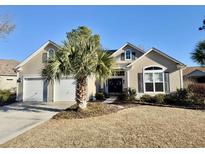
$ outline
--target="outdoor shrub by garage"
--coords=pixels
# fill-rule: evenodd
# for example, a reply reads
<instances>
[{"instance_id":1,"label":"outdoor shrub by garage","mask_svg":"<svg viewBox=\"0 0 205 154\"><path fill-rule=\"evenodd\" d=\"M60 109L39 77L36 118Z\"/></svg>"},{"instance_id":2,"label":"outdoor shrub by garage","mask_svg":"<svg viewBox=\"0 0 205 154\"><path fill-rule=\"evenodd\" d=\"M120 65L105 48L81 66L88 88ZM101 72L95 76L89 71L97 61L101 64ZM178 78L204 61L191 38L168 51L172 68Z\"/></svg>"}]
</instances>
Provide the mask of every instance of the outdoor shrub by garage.
<instances>
[{"instance_id":1,"label":"outdoor shrub by garage","mask_svg":"<svg viewBox=\"0 0 205 154\"><path fill-rule=\"evenodd\" d=\"M15 93L12 93L8 90L0 90L0 106L8 104L15 102L15 95L16 97Z\"/></svg>"}]
</instances>

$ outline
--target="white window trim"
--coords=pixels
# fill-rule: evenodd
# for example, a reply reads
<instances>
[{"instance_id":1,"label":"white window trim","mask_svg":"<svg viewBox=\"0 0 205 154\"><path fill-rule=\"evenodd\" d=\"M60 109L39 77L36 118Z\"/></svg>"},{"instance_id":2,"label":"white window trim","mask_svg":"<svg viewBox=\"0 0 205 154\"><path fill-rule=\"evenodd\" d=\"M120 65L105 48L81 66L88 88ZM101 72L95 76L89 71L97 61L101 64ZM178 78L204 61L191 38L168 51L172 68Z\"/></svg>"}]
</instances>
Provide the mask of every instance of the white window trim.
<instances>
[{"instance_id":1,"label":"white window trim","mask_svg":"<svg viewBox=\"0 0 205 154\"><path fill-rule=\"evenodd\" d=\"M155 66L148 66L143 68L143 83L144 93L152 93L150 94L156 93L160 93L158 94L162 93L165 93L165 75L164 70L166 69L160 66L157 66L153 65ZM155 82L154 73L162 73L163 79L162 84L163 82L163 91L162 91L158 92L160 91L155 91L155 83L162 83L160 82ZM153 91L146 91L145 83L150 83L149 82L145 82L145 73L152 73L153 75L153 82L150 82L151 83L153 83ZM144 69L148 68L151 67L159 67L163 69L161 70L146 70Z\"/></svg>"},{"instance_id":2,"label":"white window trim","mask_svg":"<svg viewBox=\"0 0 205 154\"><path fill-rule=\"evenodd\" d=\"M113 77L124 77L126 74L125 70L114 70L112 76ZM124 73L124 75L115 75L118 73L115 73L119 71L123 71Z\"/></svg>"},{"instance_id":3,"label":"white window trim","mask_svg":"<svg viewBox=\"0 0 205 154\"><path fill-rule=\"evenodd\" d=\"M125 58L125 60L133 60L132 59L132 51L129 49L127 49L124 54ZM126 57L126 52L129 51L130 53L130 58L128 59Z\"/></svg>"},{"instance_id":4,"label":"white window trim","mask_svg":"<svg viewBox=\"0 0 205 154\"><path fill-rule=\"evenodd\" d=\"M47 59L49 59L49 54L51 50L55 52L53 53L57 52L52 48L49 48L47 51Z\"/></svg>"}]
</instances>

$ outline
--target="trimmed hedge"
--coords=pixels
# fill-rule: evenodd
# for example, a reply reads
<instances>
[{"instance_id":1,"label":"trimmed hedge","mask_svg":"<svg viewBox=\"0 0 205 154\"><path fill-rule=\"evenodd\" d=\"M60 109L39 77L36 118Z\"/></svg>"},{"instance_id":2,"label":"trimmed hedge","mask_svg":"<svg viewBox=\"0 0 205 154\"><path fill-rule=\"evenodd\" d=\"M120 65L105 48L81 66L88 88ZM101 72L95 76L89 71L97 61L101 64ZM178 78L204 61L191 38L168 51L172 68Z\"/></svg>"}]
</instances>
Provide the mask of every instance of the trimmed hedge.
<instances>
[{"instance_id":1,"label":"trimmed hedge","mask_svg":"<svg viewBox=\"0 0 205 154\"><path fill-rule=\"evenodd\" d=\"M154 102L157 103L161 104L165 103L165 99L166 95L162 94L158 94L154 96L153 99Z\"/></svg>"},{"instance_id":2,"label":"trimmed hedge","mask_svg":"<svg viewBox=\"0 0 205 154\"><path fill-rule=\"evenodd\" d=\"M146 102L153 103L154 101L153 96L147 95L149 94L144 94L144 95L140 97L140 99L142 102Z\"/></svg>"},{"instance_id":3,"label":"trimmed hedge","mask_svg":"<svg viewBox=\"0 0 205 154\"><path fill-rule=\"evenodd\" d=\"M151 96L147 94L144 95L139 99L143 102L154 103L161 104L165 103L164 104L176 105L181 106L188 106L201 105L205 105L203 101L199 98L192 94L194 93L188 89L177 89L176 92L168 94L158 94L154 96Z\"/></svg>"},{"instance_id":4,"label":"trimmed hedge","mask_svg":"<svg viewBox=\"0 0 205 154\"><path fill-rule=\"evenodd\" d=\"M104 93L102 92L97 92L95 96L96 98L96 100L104 100L105 98Z\"/></svg>"},{"instance_id":5,"label":"trimmed hedge","mask_svg":"<svg viewBox=\"0 0 205 154\"><path fill-rule=\"evenodd\" d=\"M136 94L137 96L136 90L131 88L129 88L124 91L122 93L119 97L119 100L126 101L134 101L136 98Z\"/></svg>"}]
</instances>

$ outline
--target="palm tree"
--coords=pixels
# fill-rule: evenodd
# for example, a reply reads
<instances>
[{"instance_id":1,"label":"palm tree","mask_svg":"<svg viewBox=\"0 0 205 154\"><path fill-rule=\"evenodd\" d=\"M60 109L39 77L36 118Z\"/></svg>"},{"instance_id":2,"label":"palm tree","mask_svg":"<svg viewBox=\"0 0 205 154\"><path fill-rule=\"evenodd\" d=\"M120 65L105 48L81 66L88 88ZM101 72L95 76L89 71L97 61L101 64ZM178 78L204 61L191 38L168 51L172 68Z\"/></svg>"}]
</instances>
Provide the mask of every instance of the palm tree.
<instances>
[{"instance_id":1,"label":"palm tree","mask_svg":"<svg viewBox=\"0 0 205 154\"><path fill-rule=\"evenodd\" d=\"M100 44L100 39L99 35L93 35L91 31L86 27L82 26L75 29L68 33L67 32L67 36L63 46L55 55L53 58L49 59L48 63L42 71L42 76L45 77L48 81L52 81L55 79L60 80L62 76L72 75L76 81L76 101L79 108L82 109L86 108L87 104L87 90L86 92L87 86L87 79L90 75L94 75L100 80L108 78L112 73L114 62L113 58L110 57L108 53L103 50Z\"/></svg>"},{"instance_id":2,"label":"palm tree","mask_svg":"<svg viewBox=\"0 0 205 154\"><path fill-rule=\"evenodd\" d=\"M200 42L199 42L196 47L194 51L194 52L191 53L191 57L194 61L195 62L196 62L201 65L204 66L205 64L205 40Z\"/></svg>"}]
</instances>

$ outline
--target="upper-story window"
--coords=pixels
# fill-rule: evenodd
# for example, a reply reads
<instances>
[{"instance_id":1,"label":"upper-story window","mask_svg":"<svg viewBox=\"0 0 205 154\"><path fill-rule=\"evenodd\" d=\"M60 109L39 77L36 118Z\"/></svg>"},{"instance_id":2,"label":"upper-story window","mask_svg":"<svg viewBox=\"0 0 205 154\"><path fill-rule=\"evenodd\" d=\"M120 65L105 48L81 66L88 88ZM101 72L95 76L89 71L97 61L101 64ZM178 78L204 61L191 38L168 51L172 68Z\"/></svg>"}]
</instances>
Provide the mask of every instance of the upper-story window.
<instances>
[{"instance_id":1,"label":"upper-story window","mask_svg":"<svg viewBox=\"0 0 205 154\"><path fill-rule=\"evenodd\" d=\"M128 60L135 60L136 59L135 52L129 49L125 50L122 54L121 52L121 61Z\"/></svg>"},{"instance_id":2,"label":"upper-story window","mask_svg":"<svg viewBox=\"0 0 205 154\"><path fill-rule=\"evenodd\" d=\"M48 62L49 58L53 58L55 55L55 50L52 48L51 48L46 51L48 52L44 52L42 56L42 62L44 63Z\"/></svg>"},{"instance_id":3,"label":"upper-story window","mask_svg":"<svg viewBox=\"0 0 205 154\"><path fill-rule=\"evenodd\" d=\"M130 53L133 53L129 50L126 50L125 53L125 60L131 60L131 56L132 54Z\"/></svg>"},{"instance_id":4,"label":"upper-story window","mask_svg":"<svg viewBox=\"0 0 205 154\"><path fill-rule=\"evenodd\" d=\"M48 55L47 53L48 58L53 58L55 54L55 50L52 48L51 47L48 51Z\"/></svg>"}]
</instances>

